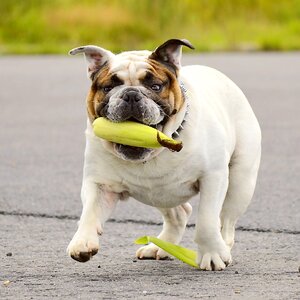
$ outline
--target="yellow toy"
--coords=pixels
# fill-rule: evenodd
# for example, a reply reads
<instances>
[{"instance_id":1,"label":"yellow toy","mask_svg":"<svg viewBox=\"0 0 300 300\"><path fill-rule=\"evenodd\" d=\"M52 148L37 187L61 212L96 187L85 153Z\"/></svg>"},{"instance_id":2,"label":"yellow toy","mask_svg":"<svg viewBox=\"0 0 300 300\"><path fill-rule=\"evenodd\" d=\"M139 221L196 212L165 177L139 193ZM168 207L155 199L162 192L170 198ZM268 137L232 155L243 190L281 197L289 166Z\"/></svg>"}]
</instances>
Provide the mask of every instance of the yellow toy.
<instances>
[{"instance_id":1,"label":"yellow toy","mask_svg":"<svg viewBox=\"0 0 300 300\"><path fill-rule=\"evenodd\" d=\"M197 254L196 251L176 245L169 242L164 241L158 238L150 236L139 237L135 242L137 244L147 244L151 242L153 243L168 253L182 261L196 268L200 268L196 262L196 258Z\"/></svg>"},{"instance_id":2,"label":"yellow toy","mask_svg":"<svg viewBox=\"0 0 300 300\"><path fill-rule=\"evenodd\" d=\"M98 117L93 123L93 128L95 135L99 137L112 142L130 146L148 148L154 148L165 147L169 149L177 152L181 150L183 146L181 141L178 141L168 137L165 134L154 128L141 123L130 121L118 122L113 122L103 117Z\"/></svg>"}]
</instances>

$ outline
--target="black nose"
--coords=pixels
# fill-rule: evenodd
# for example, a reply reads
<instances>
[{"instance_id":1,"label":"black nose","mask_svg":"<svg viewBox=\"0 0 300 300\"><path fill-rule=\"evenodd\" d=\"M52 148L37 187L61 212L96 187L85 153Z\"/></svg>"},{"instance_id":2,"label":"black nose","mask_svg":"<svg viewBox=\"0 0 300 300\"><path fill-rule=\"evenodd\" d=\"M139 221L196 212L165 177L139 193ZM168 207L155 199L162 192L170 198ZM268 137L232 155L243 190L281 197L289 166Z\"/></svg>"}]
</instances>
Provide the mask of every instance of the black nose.
<instances>
[{"instance_id":1,"label":"black nose","mask_svg":"<svg viewBox=\"0 0 300 300\"><path fill-rule=\"evenodd\" d=\"M125 102L132 103L140 101L142 98L142 97L139 92L138 92L134 90L131 90L129 91L124 94L122 98Z\"/></svg>"}]
</instances>

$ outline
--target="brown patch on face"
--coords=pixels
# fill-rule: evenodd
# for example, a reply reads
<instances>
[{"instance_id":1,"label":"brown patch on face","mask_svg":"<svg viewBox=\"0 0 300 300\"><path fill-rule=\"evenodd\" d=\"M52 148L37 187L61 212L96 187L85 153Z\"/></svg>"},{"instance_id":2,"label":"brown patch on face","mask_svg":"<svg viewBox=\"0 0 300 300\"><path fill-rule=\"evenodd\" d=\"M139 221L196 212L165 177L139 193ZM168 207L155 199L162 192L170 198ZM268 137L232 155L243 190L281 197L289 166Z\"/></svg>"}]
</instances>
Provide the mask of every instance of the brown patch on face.
<instances>
[{"instance_id":1,"label":"brown patch on face","mask_svg":"<svg viewBox=\"0 0 300 300\"><path fill-rule=\"evenodd\" d=\"M149 73L154 75L153 78L153 84L158 83L162 83L164 88L158 93L160 98L168 105L170 110L170 114L175 111L178 112L181 108L184 102L184 98L175 73L168 69L167 67L155 60L149 59L148 62L150 64ZM143 79L140 80L143 81Z\"/></svg>"},{"instance_id":2,"label":"brown patch on face","mask_svg":"<svg viewBox=\"0 0 300 300\"><path fill-rule=\"evenodd\" d=\"M89 92L86 100L87 104L87 111L89 119L92 123L99 115L98 113L100 105L101 107L108 99L108 95L109 91L105 91L105 88L113 87L120 84L124 84L116 76L111 74L108 65L102 68L93 81Z\"/></svg>"},{"instance_id":3,"label":"brown patch on face","mask_svg":"<svg viewBox=\"0 0 300 300\"><path fill-rule=\"evenodd\" d=\"M96 119L95 104L94 98L95 98L96 91L92 88L91 88L87 96L86 101L87 107L87 111L88 117L91 123Z\"/></svg>"}]
</instances>

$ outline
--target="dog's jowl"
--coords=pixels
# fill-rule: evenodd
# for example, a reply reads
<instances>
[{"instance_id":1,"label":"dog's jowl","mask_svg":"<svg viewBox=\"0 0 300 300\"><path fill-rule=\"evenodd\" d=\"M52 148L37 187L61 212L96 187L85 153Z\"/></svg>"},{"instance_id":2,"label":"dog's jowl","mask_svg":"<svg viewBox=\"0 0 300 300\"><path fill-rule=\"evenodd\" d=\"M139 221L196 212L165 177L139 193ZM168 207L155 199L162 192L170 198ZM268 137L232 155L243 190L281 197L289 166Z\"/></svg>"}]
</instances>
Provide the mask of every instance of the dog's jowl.
<instances>
[{"instance_id":1,"label":"dog's jowl","mask_svg":"<svg viewBox=\"0 0 300 300\"><path fill-rule=\"evenodd\" d=\"M195 241L198 246L197 262L202 270L223 270L231 261L231 249L234 243L235 225L238 219L245 211L253 195L260 161L261 149L261 134L258 122L244 94L231 80L215 69L197 65L181 67L181 46L194 47L186 40L170 39L153 51L132 51L116 54L96 46L84 46L71 50L69 54L83 53L86 58L91 85L86 101L88 117L87 122L83 180L81 195L83 208L77 231L67 249L69 255L77 261L85 262L99 251L99 235L102 234L105 221L109 218L119 200L129 196L148 205L156 207L162 214L164 221L163 229L158 238L177 244L181 241L192 207L188 202L195 194L199 198L196 216ZM165 148L149 149L118 144L103 140L94 135L91 124L98 117L104 117L114 122L132 120L155 127L171 137L182 140L183 144L181 152L172 152ZM165 258L167 254L156 246L151 244L139 249L135 255L139 258Z\"/></svg>"}]
</instances>

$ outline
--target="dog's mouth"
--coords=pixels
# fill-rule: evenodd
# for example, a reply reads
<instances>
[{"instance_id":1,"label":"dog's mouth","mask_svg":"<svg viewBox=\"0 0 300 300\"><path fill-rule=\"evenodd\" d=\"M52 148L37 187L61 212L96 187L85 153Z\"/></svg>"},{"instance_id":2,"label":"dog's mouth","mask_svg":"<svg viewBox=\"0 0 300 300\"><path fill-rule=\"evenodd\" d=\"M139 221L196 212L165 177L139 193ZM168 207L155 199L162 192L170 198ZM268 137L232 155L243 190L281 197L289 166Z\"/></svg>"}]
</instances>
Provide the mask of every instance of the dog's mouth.
<instances>
[{"instance_id":1,"label":"dog's mouth","mask_svg":"<svg viewBox=\"0 0 300 300\"><path fill-rule=\"evenodd\" d=\"M154 149L147 148L137 147L114 143L114 148L120 155L121 153L122 158L126 160L133 160L131 161L138 160L142 160L148 156L153 150Z\"/></svg>"},{"instance_id":2,"label":"dog's mouth","mask_svg":"<svg viewBox=\"0 0 300 300\"><path fill-rule=\"evenodd\" d=\"M146 122L141 121L133 117L131 117L125 121L130 121L142 124L148 126L149 126L156 129L161 131L163 128L164 123L165 125L165 117L163 120L156 124L151 124L151 123L149 124Z\"/></svg>"},{"instance_id":3,"label":"dog's mouth","mask_svg":"<svg viewBox=\"0 0 300 300\"><path fill-rule=\"evenodd\" d=\"M149 148L139 147L126 145L118 143L113 143L115 151L120 154L123 159L135 161L136 160L142 160L149 156L151 152L155 151L153 150L155 149ZM157 124L146 124L132 117L125 121L131 121L143 124L149 126L158 130L162 130L163 128L163 121Z\"/></svg>"}]
</instances>

